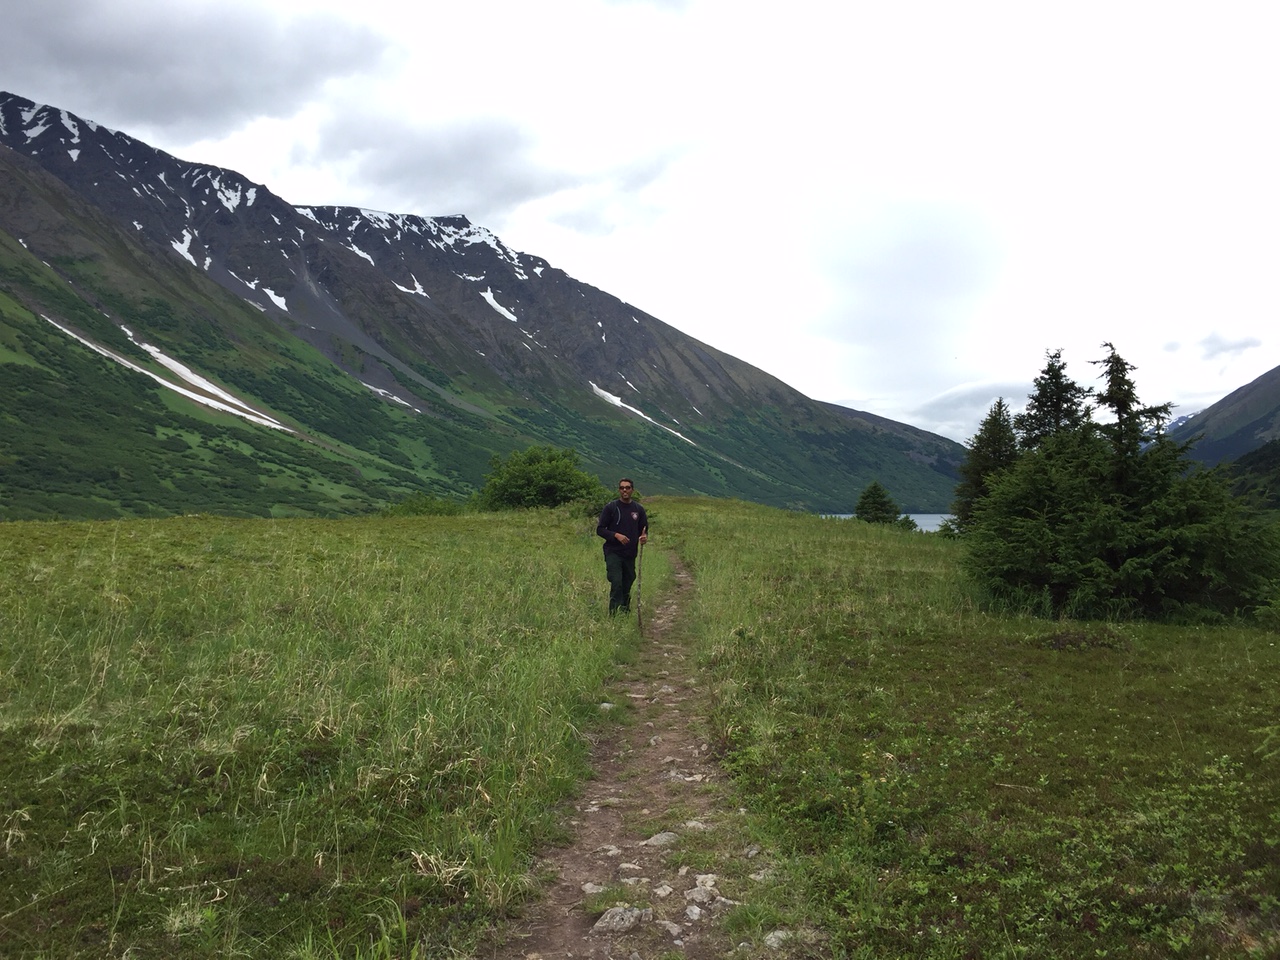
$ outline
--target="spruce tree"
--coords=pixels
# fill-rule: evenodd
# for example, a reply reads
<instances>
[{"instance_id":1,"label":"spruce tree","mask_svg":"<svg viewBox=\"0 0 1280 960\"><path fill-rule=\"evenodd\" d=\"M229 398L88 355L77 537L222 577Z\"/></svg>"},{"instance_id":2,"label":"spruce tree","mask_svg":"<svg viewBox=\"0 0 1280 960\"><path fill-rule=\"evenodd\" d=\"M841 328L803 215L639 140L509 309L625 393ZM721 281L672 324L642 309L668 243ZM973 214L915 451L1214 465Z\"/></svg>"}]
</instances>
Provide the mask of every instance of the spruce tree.
<instances>
[{"instance_id":1,"label":"spruce tree","mask_svg":"<svg viewBox=\"0 0 1280 960\"><path fill-rule=\"evenodd\" d=\"M1276 601L1276 582L1280 575L1280 529L1249 514L1220 474L1196 469L1186 457L1188 445L1174 443L1161 432L1170 405L1143 406L1130 375L1133 368L1107 343L1109 354L1102 362L1104 384L1095 401L1108 412L1108 423L1086 418L1076 428L1059 430L1020 455L1013 467L991 477L987 495L975 503L967 541L966 568L993 598L1050 616L1203 619L1265 609Z\"/></svg>"},{"instance_id":2,"label":"spruce tree","mask_svg":"<svg viewBox=\"0 0 1280 960\"><path fill-rule=\"evenodd\" d=\"M873 523L891 524L897 522L901 514L899 507L890 495L886 488L877 481L873 481L860 495L855 508L855 517Z\"/></svg>"},{"instance_id":3,"label":"spruce tree","mask_svg":"<svg viewBox=\"0 0 1280 960\"><path fill-rule=\"evenodd\" d=\"M1120 357L1110 342L1102 344L1109 352L1107 357L1094 363L1102 368L1103 389L1094 395L1097 405L1110 411L1113 421L1100 425L1101 432L1110 439L1119 471L1122 475L1137 459L1145 444L1159 437L1170 416L1172 405L1168 403L1152 406L1142 406L1138 400L1136 387L1129 373L1137 368Z\"/></svg>"},{"instance_id":4,"label":"spruce tree","mask_svg":"<svg viewBox=\"0 0 1280 960\"><path fill-rule=\"evenodd\" d=\"M980 425L979 431L968 443L968 454L959 469L961 479L956 489L951 511L954 517L954 524L962 533L972 521L974 507L988 492L991 479L997 474L1012 467L1018 457L1018 444L1009 410L1002 397L997 399Z\"/></svg>"},{"instance_id":5,"label":"spruce tree","mask_svg":"<svg viewBox=\"0 0 1280 960\"><path fill-rule=\"evenodd\" d=\"M1078 429L1089 419L1090 413L1087 403L1092 391L1080 385L1066 375L1066 365L1062 360L1062 350L1046 351L1046 365L1034 382L1034 389L1028 400L1025 411L1014 418L1013 425L1021 447L1025 450L1034 449L1050 437L1060 432Z\"/></svg>"}]
</instances>

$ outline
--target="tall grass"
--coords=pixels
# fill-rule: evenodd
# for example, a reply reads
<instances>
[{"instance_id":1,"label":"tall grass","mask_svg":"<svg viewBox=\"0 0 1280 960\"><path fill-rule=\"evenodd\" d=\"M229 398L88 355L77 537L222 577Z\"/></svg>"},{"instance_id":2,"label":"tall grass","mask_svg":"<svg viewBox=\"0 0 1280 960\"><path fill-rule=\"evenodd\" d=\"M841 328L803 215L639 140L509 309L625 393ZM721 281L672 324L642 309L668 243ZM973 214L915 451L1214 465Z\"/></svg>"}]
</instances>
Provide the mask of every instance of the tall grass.
<instances>
[{"instance_id":1,"label":"tall grass","mask_svg":"<svg viewBox=\"0 0 1280 960\"><path fill-rule=\"evenodd\" d=\"M318 521L183 520L0 525L0 931L2 957L462 957L527 894L532 851L558 836L557 806L587 775L584 732L602 721L597 702L637 640L633 621L608 620L600 548L587 523L562 513ZM774 869L727 921L747 941L780 924L811 933L788 944L835 957L1275 956L1280 953L1280 762L1265 738L1280 702L1280 650L1275 633L1243 625L1191 628L1045 621L983 612L958 576L959 545L941 538L721 501L663 499L645 566L646 605L669 584L668 549L688 563L696 583L680 624L712 681L712 729L740 797L767 838Z\"/></svg>"},{"instance_id":2,"label":"tall grass","mask_svg":"<svg viewBox=\"0 0 1280 960\"><path fill-rule=\"evenodd\" d=\"M346 521L236 521L206 518L101 523L7 524L0 528L0 618L0 956L150 957L364 955L398 935L420 956L456 955L524 895L531 852L557 830L552 811L586 774L582 727L596 722L602 687L636 640L634 623L603 617L607 586L593 532L564 514L544 513ZM658 588L670 569L655 555L645 573Z\"/></svg>"},{"instance_id":3,"label":"tall grass","mask_svg":"<svg viewBox=\"0 0 1280 960\"><path fill-rule=\"evenodd\" d=\"M773 894L798 924L820 930L830 954L847 957L1277 956L1280 952L1280 763L1259 751L1280 704L1280 649L1275 632L1244 626L1194 628L1059 622L985 615L971 600L957 574L958 543L854 522L790 516L752 506L690 502L663 506L698 583L690 618L716 682L715 728L739 788L782 854Z\"/></svg>"}]
</instances>

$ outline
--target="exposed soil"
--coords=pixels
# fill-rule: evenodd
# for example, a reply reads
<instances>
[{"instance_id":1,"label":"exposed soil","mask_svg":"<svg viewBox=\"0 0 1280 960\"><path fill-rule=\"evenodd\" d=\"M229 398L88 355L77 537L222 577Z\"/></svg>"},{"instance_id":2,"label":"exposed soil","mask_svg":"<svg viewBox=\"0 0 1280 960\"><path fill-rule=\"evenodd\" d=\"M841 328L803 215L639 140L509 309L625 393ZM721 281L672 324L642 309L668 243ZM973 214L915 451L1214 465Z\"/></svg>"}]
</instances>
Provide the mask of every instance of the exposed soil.
<instances>
[{"instance_id":1,"label":"exposed soil","mask_svg":"<svg viewBox=\"0 0 1280 960\"><path fill-rule=\"evenodd\" d=\"M680 609L691 588L690 574L677 564L674 593L651 615L644 616L642 648L611 694L615 705L629 703L633 715L593 744L593 777L570 813L571 844L546 852L539 873L554 878L525 916L500 933L505 939L480 954L492 960L559 960L565 958L641 960L682 955L699 960L725 956L732 947L717 921L731 904L735 892L718 872L704 868L709 838L713 847L732 859L754 854L733 838L738 812L726 808L721 774L705 738L706 696L698 685L691 657L680 643ZM626 931L605 933L595 929L603 908L616 905L633 908L627 915L615 910L604 917L635 925ZM587 893L604 886L619 896Z\"/></svg>"}]
</instances>

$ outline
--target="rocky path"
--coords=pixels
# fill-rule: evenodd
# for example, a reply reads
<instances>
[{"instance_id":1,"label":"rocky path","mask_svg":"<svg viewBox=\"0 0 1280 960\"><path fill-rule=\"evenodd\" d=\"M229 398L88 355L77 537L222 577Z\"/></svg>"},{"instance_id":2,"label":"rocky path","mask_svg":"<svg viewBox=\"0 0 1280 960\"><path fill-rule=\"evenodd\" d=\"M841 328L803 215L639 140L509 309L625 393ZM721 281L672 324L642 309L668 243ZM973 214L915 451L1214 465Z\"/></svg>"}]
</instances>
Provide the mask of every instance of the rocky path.
<instances>
[{"instance_id":1,"label":"rocky path","mask_svg":"<svg viewBox=\"0 0 1280 960\"><path fill-rule=\"evenodd\" d=\"M706 699L679 636L680 608L692 588L689 574L677 565L675 590L661 607L645 618L642 648L601 709L629 704L634 716L607 732L593 747L594 778L588 782L571 818L572 843L547 852L540 873L556 878L526 916L504 932L505 941L481 955L492 960L560 960L565 957L598 960L651 960L684 956L697 960L725 956L733 947L718 921L758 864L754 850L736 836L740 814L727 807L720 773L705 738Z\"/></svg>"}]
</instances>

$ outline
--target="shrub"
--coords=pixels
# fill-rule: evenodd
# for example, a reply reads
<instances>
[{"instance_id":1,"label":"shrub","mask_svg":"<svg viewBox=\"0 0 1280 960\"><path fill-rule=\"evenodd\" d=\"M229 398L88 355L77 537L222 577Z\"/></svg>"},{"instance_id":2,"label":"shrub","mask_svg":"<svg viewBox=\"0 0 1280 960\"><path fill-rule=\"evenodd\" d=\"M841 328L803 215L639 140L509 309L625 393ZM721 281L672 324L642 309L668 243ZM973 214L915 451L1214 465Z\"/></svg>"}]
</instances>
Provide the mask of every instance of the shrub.
<instances>
[{"instance_id":1,"label":"shrub","mask_svg":"<svg viewBox=\"0 0 1280 960\"><path fill-rule=\"evenodd\" d=\"M595 503L597 511L611 497L599 478L580 469L578 454L572 449L563 449L546 446L535 446L522 451L513 451L505 461L494 455L485 484L475 499L482 510L499 510L538 507L554 507L576 501Z\"/></svg>"}]
</instances>

